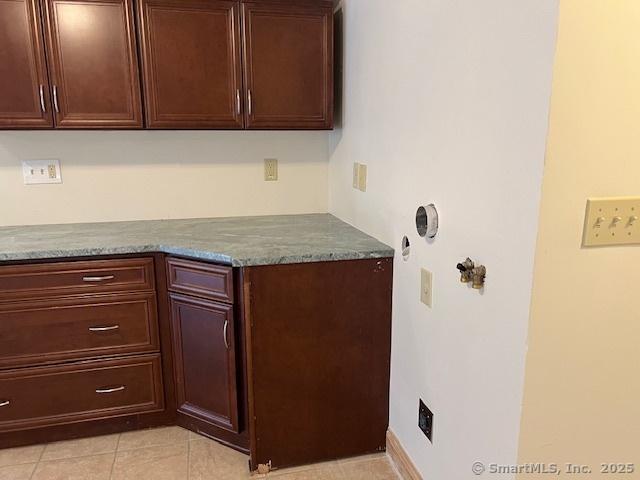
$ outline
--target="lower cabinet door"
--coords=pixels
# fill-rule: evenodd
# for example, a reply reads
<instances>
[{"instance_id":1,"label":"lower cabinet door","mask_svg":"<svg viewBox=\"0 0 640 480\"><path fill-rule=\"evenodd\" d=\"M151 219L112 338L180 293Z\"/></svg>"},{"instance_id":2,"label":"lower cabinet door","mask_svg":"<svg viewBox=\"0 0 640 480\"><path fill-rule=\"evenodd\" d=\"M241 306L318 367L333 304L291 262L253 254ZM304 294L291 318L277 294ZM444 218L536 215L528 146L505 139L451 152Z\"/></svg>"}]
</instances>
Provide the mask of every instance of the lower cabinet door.
<instances>
[{"instance_id":1,"label":"lower cabinet door","mask_svg":"<svg viewBox=\"0 0 640 480\"><path fill-rule=\"evenodd\" d=\"M111 360L92 361L54 366L14 369L0 372L0 432L18 430L98 419L164 410L164 402L159 353Z\"/></svg>"},{"instance_id":2,"label":"lower cabinet door","mask_svg":"<svg viewBox=\"0 0 640 480\"><path fill-rule=\"evenodd\" d=\"M198 420L202 423L219 427L234 432L238 432L238 406L233 306L177 294L171 294L172 323L174 342L176 387L179 413Z\"/></svg>"}]
</instances>

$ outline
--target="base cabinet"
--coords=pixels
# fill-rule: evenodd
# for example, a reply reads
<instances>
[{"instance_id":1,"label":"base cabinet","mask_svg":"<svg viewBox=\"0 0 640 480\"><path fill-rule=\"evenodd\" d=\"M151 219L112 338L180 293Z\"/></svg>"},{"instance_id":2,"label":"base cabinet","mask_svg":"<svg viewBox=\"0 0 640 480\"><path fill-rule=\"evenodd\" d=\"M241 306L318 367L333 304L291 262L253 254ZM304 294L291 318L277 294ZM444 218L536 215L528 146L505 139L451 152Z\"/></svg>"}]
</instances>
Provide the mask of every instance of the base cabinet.
<instances>
[{"instance_id":1,"label":"base cabinet","mask_svg":"<svg viewBox=\"0 0 640 480\"><path fill-rule=\"evenodd\" d=\"M173 362L168 319L163 255L24 264L0 265L0 448L57 441L175 423L175 406L172 369Z\"/></svg>"},{"instance_id":2,"label":"base cabinet","mask_svg":"<svg viewBox=\"0 0 640 480\"><path fill-rule=\"evenodd\" d=\"M391 328L392 258L242 267L238 268L156 254L146 257L3 265L0 273L0 448L177 424L250 455L250 468L282 468L383 451L388 423Z\"/></svg>"}]
</instances>

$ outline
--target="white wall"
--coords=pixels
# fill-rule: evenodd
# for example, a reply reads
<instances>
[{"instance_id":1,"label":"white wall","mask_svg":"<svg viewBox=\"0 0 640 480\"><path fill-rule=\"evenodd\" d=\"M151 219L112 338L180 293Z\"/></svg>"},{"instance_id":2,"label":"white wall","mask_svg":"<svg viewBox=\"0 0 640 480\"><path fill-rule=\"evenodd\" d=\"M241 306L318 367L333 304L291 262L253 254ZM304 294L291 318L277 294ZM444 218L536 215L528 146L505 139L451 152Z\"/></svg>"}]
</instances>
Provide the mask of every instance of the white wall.
<instances>
[{"instance_id":1,"label":"white wall","mask_svg":"<svg viewBox=\"0 0 640 480\"><path fill-rule=\"evenodd\" d=\"M412 244L409 262L396 257L395 272L390 425L426 479L457 480L476 477L470 472L473 461L516 463L532 274L547 125L558 4L556 0L517 1L511 0L344 0L345 51L343 126L331 135L329 211L355 226L400 249L401 236L408 234ZM417 206L433 202L439 207L442 228L436 240L430 243L418 237L413 223ZM487 288L480 294L459 283L456 264L468 256L488 266ZM422 397L435 413L434 442L431 446L417 427L417 398ZM419 302L420 266L434 272L434 309L429 309ZM368 164L368 191L364 193L352 189L352 162Z\"/></svg>"},{"instance_id":2,"label":"white wall","mask_svg":"<svg viewBox=\"0 0 640 480\"><path fill-rule=\"evenodd\" d=\"M0 132L0 225L59 223L120 220L327 212L327 144L325 132L167 132L160 131L96 132L45 131L37 132ZM63 185L23 186L21 159L58 158L62 163ZM264 182L263 159L279 158L279 182Z\"/></svg>"}]
</instances>

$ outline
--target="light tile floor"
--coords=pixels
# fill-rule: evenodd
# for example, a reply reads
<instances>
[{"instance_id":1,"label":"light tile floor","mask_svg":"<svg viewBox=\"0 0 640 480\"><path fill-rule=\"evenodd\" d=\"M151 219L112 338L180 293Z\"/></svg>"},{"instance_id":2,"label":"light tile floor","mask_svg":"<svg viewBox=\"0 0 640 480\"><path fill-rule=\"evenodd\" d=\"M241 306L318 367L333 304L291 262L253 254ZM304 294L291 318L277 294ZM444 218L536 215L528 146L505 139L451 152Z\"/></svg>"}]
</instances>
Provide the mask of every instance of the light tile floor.
<instances>
[{"instance_id":1,"label":"light tile floor","mask_svg":"<svg viewBox=\"0 0 640 480\"><path fill-rule=\"evenodd\" d=\"M178 427L162 428L40 445L0 450L0 480L230 480L272 478L279 480L396 480L400 478L385 453L276 471L265 476L248 473L248 457L213 441Z\"/></svg>"}]
</instances>

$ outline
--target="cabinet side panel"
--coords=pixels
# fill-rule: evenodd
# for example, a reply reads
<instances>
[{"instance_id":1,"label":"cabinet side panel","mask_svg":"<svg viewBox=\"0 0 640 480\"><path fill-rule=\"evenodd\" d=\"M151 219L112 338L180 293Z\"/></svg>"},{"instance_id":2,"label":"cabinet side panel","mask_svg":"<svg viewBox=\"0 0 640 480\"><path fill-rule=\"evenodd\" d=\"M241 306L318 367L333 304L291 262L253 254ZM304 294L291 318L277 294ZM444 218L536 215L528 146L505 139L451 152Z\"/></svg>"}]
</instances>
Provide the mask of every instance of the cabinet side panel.
<instances>
[{"instance_id":1,"label":"cabinet side panel","mask_svg":"<svg viewBox=\"0 0 640 480\"><path fill-rule=\"evenodd\" d=\"M250 399L252 439L252 467L270 462L273 468L304 464L384 450L388 419L391 325L392 259L365 260L269 266L249 268L248 294L250 305L248 332Z\"/></svg>"}]
</instances>

